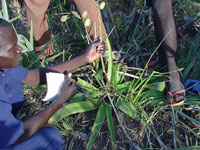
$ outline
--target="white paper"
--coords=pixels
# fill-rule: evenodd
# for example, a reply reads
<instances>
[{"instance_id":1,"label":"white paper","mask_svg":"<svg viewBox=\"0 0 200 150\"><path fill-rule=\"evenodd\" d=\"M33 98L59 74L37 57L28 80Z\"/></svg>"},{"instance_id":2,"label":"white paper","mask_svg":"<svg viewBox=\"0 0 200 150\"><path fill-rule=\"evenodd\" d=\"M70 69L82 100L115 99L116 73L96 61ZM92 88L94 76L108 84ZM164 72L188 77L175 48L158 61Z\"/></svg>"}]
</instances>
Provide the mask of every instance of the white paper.
<instances>
[{"instance_id":1,"label":"white paper","mask_svg":"<svg viewBox=\"0 0 200 150\"><path fill-rule=\"evenodd\" d=\"M62 85L64 81L64 74L60 73L54 73L50 72L52 73L46 73L47 81L47 93L44 99L42 100L45 101L50 101L55 100Z\"/></svg>"}]
</instances>

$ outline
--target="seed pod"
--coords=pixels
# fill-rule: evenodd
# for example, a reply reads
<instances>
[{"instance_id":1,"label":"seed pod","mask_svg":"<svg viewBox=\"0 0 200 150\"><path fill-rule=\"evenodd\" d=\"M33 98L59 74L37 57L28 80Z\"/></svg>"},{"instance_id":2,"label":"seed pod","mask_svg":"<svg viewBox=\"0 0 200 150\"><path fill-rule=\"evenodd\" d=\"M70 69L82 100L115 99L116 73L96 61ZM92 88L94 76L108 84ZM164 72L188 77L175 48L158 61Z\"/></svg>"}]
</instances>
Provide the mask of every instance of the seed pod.
<instances>
[{"instance_id":1,"label":"seed pod","mask_svg":"<svg viewBox=\"0 0 200 150\"><path fill-rule=\"evenodd\" d=\"M65 15L60 18L61 22L65 22L68 18L69 20L69 16L67 15Z\"/></svg>"},{"instance_id":2,"label":"seed pod","mask_svg":"<svg viewBox=\"0 0 200 150\"><path fill-rule=\"evenodd\" d=\"M144 4L143 0L137 0L136 2L136 6L144 6Z\"/></svg>"},{"instance_id":3,"label":"seed pod","mask_svg":"<svg viewBox=\"0 0 200 150\"><path fill-rule=\"evenodd\" d=\"M99 6L100 10L103 10L105 7L106 3L105 2L101 2Z\"/></svg>"},{"instance_id":4,"label":"seed pod","mask_svg":"<svg viewBox=\"0 0 200 150\"><path fill-rule=\"evenodd\" d=\"M83 19L87 17L88 13L86 10L82 13L82 17Z\"/></svg>"},{"instance_id":5,"label":"seed pod","mask_svg":"<svg viewBox=\"0 0 200 150\"><path fill-rule=\"evenodd\" d=\"M85 28L86 27L89 27L91 23L90 19L88 18L87 18L84 23Z\"/></svg>"}]
</instances>

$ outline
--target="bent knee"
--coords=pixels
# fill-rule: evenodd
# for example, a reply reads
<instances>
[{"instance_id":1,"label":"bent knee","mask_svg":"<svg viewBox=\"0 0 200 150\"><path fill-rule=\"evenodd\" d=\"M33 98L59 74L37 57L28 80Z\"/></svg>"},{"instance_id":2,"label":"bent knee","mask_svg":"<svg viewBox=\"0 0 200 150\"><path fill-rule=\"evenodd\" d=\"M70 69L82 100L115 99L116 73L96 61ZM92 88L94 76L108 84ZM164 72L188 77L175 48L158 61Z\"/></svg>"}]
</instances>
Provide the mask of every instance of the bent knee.
<instances>
[{"instance_id":1,"label":"bent knee","mask_svg":"<svg viewBox=\"0 0 200 150\"><path fill-rule=\"evenodd\" d=\"M50 127L44 127L46 128L42 128L39 132L45 136L50 140L57 143L61 143L62 145L62 137L60 133L56 128Z\"/></svg>"}]
</instances>

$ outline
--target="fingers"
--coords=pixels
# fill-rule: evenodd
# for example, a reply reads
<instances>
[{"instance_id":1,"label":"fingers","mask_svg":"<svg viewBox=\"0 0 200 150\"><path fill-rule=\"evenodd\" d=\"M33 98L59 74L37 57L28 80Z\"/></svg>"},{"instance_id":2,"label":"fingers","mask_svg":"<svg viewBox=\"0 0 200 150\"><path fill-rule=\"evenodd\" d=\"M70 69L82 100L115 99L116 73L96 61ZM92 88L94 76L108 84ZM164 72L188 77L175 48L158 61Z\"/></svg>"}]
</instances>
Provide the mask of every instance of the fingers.
<instances>
[{"instance_id":1,"label":"fingers","mask_svg":"<svg viewBox=\"0 0 200 150\"><path fill-rule=\"evenodd\" d=\"M68 85L71 86L72 84L72 86L76 85L76 81L74 79L70 78L68 82Z\"/></svg>"},{"instance_id":2,"label":"fingers","mask_svg":"<svg viewBox=\"0 0 200 150\"><path fill-rule=\"evenodd\" d=\"M107 34L108 33L104 34L103 35L98 37L93 41L92 42L92 43L96 43L100 44L105 41L106 37L107 39Z\"/></svg>"},{"instance_id":3,"label":"fingers","mask_svg":"<svg viewBox=\"0 0 200 150\"><path fill-rule=\"evenodd\" d=\"M73 78L71 84L72 86L76 86L76 82Z\"/></svg>"},{"instance_id":4,"label":"fingers","mask_svg":"<svg viewBox=\"0 0 200 150\"><path fill-rule=\"evenodd\" d=\"M102 44L97 47L97 52L102 54L105 53L105 44Z\"/></svg>"},{"instance_id":5,"label":"fingers","mask_svg":"<svg viewBox=\"0 0 200 150\"><path fill-rule=\"evenodd\" d=\"M101 41L101 37L97 37L96 39L92 41L92 44L96 44L100 42Z\"/></svg>"},{"instance_id":6,"label":"fingers","mask_svg":"<svg viewBox=\"0 0 200 150\"><path fill-rule=\"evenodd\" d=\"M70 85L75 86L76 86L76 82L73 78L72 80L72 74L70 73L68 73L65 78L64 83L66 86L72 86Z\"/></svg>"}]
</instances>

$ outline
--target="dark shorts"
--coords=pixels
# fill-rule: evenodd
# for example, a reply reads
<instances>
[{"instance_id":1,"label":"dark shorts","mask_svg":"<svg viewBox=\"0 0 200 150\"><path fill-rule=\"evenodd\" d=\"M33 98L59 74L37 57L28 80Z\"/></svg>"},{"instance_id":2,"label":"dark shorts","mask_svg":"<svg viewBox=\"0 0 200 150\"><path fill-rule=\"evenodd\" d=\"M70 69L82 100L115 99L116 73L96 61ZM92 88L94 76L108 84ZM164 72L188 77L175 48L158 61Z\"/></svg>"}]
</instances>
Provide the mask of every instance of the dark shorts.
<instances>
[{"instance_id":1,"label":"dark shorts","mask_svg":"<svg viewBox=\"0 0 200 150\"><path fill-rule=\"evenodd\" d=\"M62 138L60 133L57 129L50 127L45 127L41 129L37 132L37 133L25 141L18 144L14 145L4 148L0 148L0 150L62 150Z\"/></svg>"}]
</instances>

